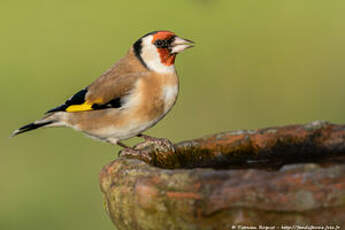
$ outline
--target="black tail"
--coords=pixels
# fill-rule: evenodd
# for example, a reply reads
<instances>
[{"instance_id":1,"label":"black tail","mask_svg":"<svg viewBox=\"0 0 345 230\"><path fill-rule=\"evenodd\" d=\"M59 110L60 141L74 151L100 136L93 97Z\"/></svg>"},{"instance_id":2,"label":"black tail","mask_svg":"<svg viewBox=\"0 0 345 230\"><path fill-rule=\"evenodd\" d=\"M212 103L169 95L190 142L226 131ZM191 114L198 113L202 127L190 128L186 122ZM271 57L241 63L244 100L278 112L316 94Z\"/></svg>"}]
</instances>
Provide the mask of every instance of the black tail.
<instances>
[{"instance_id":1,"label":"black tail","mask_svg":"<svg viewBox=\"0 0 345 230\"><path fill-rule=\"evenodd\" d=\"M43 122L34 122L24 126L16 130L12 133L12 137L13 137L19 134L36 129L50 124L54 122L55 121L47 121Z\"/></svg>"}]
</instances>

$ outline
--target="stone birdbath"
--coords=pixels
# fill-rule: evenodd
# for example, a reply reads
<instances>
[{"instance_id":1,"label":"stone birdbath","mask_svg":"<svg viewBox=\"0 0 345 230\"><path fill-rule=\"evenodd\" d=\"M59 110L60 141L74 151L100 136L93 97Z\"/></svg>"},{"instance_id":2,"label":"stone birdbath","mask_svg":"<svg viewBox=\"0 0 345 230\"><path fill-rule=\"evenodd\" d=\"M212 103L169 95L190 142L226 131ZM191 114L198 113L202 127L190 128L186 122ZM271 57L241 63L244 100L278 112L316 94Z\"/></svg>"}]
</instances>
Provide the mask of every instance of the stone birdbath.
<instances>
[{"instance_id":1,"label":"stone birdbath","mask_svg":"<svg viewBox=\"0 0 345 230\"><path fill-rule=\"evenodd\" d=\"M283 226L301 225L345 227L345 126L318 121L305 125L296 125L255 130L245 130L221 133L189 141L185 141L174 145L162 139L162 144L140 144L136 147L142 151L140 155L123 152L120 157L104 167L99 176L100 186L104 196L107 212L117 229L159 230L164 229L205 229L209 230L238 229L242 226L274 226L278 229Z\"/></svg>"}]
</instances>

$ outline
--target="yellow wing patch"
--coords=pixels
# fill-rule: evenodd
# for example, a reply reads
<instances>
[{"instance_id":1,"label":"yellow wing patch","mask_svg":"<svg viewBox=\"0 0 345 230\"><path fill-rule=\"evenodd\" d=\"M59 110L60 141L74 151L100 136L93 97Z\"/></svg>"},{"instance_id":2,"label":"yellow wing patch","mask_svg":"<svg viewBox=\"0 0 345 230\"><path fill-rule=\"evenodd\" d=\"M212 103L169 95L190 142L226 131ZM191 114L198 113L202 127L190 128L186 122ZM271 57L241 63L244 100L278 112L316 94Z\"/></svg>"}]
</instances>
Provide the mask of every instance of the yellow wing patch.
<instances>
[{"instance_id":1,"label":"yellow wing patch","mask_svg":"<svg viewBox=\"0 0 345 230\"><path fill-rule=\"evenodd\" d=\"M92 107L94 104L103 103L103 101L102 99L98 99L96 100L91 103L87 101L82 104L76 105L71 105L68 107L67 107L65 111L68 112L78 112L94 110Z\"/></svg>"},{"instance_id":2,"label":"yellow wing patch","mask_svg":"<svg viewBox=\"0 0 345 230\"><path fill-rule=\"evenodd\" d=\"M78 105L72 105L67 108L66 107L66 112L77 112L86 111L93 110L92 106L93 105L86 102L85 103Z\"/></svg>"}]
</instances>

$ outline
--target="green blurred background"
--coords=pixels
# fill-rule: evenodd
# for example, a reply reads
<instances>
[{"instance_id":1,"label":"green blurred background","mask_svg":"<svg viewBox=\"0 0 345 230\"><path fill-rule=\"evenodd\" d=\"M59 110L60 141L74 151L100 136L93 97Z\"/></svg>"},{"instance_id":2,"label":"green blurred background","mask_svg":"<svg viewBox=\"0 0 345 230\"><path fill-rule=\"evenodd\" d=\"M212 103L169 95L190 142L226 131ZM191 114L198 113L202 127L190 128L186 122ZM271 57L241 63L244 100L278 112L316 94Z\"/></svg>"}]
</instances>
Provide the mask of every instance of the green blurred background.
<instances>
[{"instance_id":1,"label":"green blurred background","mask_svg":"<svg viewBox=\"0 0 345 230\"><path fill-rule=\"evenodd\" d=\"M147 133L155 136L166 137L175 142L221 131L237 129L252 129L269 126L308 122L318 119L344 124L345 116L345 62L345 0L326 1L316 0L260 0L216 0L134 1L42 0L18 1L0 0L0 78L1 130L0 135L1 149L0 172L0 229L39 229L62 230L83 229L114 229L104 210L102 197L98 185L98 173L104 164L114 159L119 148L86 138L81 134L68 129L49 129L36 131L13 139L8 138L12 130L40 117L46 110L58 105L78 90L88 84L125 54L130 45L142 35L153 30L166 29L174 31L179 35L197 41L197 46L178 56L176 65L180 75L181 87L177 104L167 117ZM138 139L127 142L133 144Z\"/></svg>"}]
</instances>

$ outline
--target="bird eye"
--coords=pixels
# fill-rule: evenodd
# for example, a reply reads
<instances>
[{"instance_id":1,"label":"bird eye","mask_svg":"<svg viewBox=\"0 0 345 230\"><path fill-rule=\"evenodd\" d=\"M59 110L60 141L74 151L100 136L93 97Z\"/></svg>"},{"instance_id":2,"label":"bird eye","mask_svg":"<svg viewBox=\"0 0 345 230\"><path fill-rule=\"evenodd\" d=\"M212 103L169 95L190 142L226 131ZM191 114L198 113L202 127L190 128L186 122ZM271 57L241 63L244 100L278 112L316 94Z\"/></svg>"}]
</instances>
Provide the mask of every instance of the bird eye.
<instances>
[{"instance_id":1,"label":"bird eye","mask_svg":"<svg viewBox=\"0 0 345 230\"><path fill-rule=\"evenodd\" d=\"M161 40L156 40L158 41L154 41L156 42L154 43L157 48L163 48L167 47L167 45L165 41Z\"/></svg>"},{"instance_id":2,"label":"bird eye","mask_svg":"<svg viewBox=\"0 0 345 230\"><path fill-rule=\"evenodd\" d=\"M162 40L157 40L155 43L155 44L157 47L161 47L163 44Z\"/></svg>"}]
</instances>

